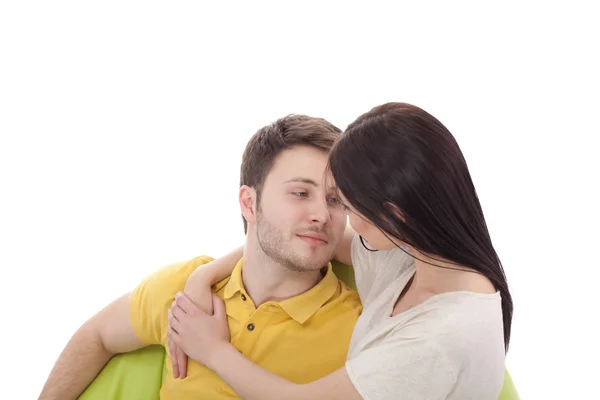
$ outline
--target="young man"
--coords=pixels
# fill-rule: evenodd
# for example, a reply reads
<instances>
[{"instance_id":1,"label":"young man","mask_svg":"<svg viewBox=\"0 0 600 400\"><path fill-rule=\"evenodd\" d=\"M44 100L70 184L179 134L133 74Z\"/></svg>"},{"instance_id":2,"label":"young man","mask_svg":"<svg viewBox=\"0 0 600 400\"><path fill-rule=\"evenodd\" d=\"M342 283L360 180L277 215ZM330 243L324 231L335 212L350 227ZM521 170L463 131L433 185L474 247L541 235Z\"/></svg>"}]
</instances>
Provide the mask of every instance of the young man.
<instances>
[{"instance_id":1,"label":"young man","mask_svg":"<svg viewBox=\"0 0 600 400\"><path fill-rule=\"evenodd\" d=\"M329 192L324 181L328 151L342 131L323 119L293 115L281 119L259 130L250 140L243 155L239 197L246 235L243 257L238 263L231 276L213 287L213 291L225 301L232 344L252 361L291 381L306 383L327 375L344 365L353 328L362 309L358 296L335 277L329 263L343 234L347 218L338 206L335 193ZM188 278L198 266L212 261L211 257L201 256L186 262L169 265L146 278L135 290L114 301L89 320L77 331L60 356L42 392L41 399L76 399L114 354L134 350L152 344L160 344L167 348L166 366L169 372L161 390L161 399L183 399L192 398L229 399L236 395L216 374L199 363L189 360L185 379L178 379L174 376L168 342L168 312L176 293L182 291Z\"/></svg>"}]
</instances>

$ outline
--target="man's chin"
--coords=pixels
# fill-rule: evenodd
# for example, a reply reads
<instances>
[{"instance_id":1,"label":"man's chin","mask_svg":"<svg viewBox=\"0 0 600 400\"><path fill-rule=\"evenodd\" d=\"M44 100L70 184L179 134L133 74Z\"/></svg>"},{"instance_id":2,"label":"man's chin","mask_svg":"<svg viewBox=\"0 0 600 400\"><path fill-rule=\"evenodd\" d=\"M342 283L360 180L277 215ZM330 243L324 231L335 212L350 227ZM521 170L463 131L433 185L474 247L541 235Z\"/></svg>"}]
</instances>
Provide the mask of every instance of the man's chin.
<instances>
[{"instance_id":1,"label":"man's chin","mask_svg":"<svg viewBox=\"0 0 600 400\"><path fill-rule=\"evenodd\" d=\"M300 264L298 267L303 269L307 271L312 271L319 270L323 267L327 265L333 258L333 254L330 252L322 252L322 254L315 254L315 252L296 252L297 259Z\"/></svg>"}]
</instances>

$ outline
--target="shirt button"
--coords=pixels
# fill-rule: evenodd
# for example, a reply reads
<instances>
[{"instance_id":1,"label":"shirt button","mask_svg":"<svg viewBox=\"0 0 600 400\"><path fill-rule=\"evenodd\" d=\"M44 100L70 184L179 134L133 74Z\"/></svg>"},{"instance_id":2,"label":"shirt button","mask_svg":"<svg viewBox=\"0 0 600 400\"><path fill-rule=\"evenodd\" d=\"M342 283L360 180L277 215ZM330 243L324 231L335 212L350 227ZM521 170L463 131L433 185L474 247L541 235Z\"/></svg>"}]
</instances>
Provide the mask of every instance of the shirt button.
<instances>
[{"instance_id":1,"label":"shirt button","mask_svg":"<svg viewBox=\"0 0 600 400\"><path fill-rule=\"evenodd\" d=\"M255 329L255 325L252 323L251 323L247 325L247 329L250 331L253 331Z\"/></svg>"},{"instance_id":2,"label":"shirt button","mask_svg":"<svg viewBox=\"0 0 600 400\"><path fill-rule=\"evenodd\" d=\"M246 296L243 294L241 294L241 299L244 301L246 301Z\"/></svg>"}]
</instances>

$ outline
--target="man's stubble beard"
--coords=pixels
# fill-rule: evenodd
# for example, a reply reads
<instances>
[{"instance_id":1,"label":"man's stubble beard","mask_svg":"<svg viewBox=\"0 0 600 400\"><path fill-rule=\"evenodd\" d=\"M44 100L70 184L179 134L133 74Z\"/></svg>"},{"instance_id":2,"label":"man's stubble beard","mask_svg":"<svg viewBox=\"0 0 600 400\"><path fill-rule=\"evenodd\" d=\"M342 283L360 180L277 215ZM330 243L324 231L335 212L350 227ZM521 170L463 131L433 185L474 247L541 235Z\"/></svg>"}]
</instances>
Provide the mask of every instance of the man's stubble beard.
<instances>
[{"instance_id":1,"label":"man's stubble beard","mask_svg":"<svg viewBox=\"0 0 600 400\"><path fill-rule=\"evenodd\" d=\"M317 259L318 258L303 257L295 253L290 243L285 241L284 236L277 228L266 219L260 210L257 210L257 241L264 254L283 267L291 271L298 272L302 272L315 271L320 269L328 263L333 257L333 251L329 258Z\"/></svg>"}]
</instances>

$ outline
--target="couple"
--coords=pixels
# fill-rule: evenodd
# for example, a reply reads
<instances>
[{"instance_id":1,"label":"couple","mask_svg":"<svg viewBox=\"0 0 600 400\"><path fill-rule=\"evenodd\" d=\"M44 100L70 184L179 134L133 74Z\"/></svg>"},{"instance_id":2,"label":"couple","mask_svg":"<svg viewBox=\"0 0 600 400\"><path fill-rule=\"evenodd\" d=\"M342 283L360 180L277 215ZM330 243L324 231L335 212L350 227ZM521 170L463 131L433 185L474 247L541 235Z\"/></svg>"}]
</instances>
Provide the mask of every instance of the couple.
<instances>
[{"instance_id":1,"label":"couple","mask_svg":"<svg viewBox=\"0 0 600 400\"><path fill-rule=\"evenodd\" d=\"M85 323L70 340L53 369L40 398L76 399L113 355L158 343L166 347L169 373L161 390L161 399L213 398L274 399L467 399L497 399L504 379L504 360L510 337L512 302L503 269L493 247L467 165L453 136L438 120L418 107L402 103L389 103L377 107L359 117L343 133L325 120L301 116L287 116L258 131L247 145L242 162L239 198L246 234L245 246L218 260L202 257L165 267L145 279L134 291L114 301ZM358 295L335 277L329 262L333 258L354 266Z\"/></svg>"}]
</instances>

